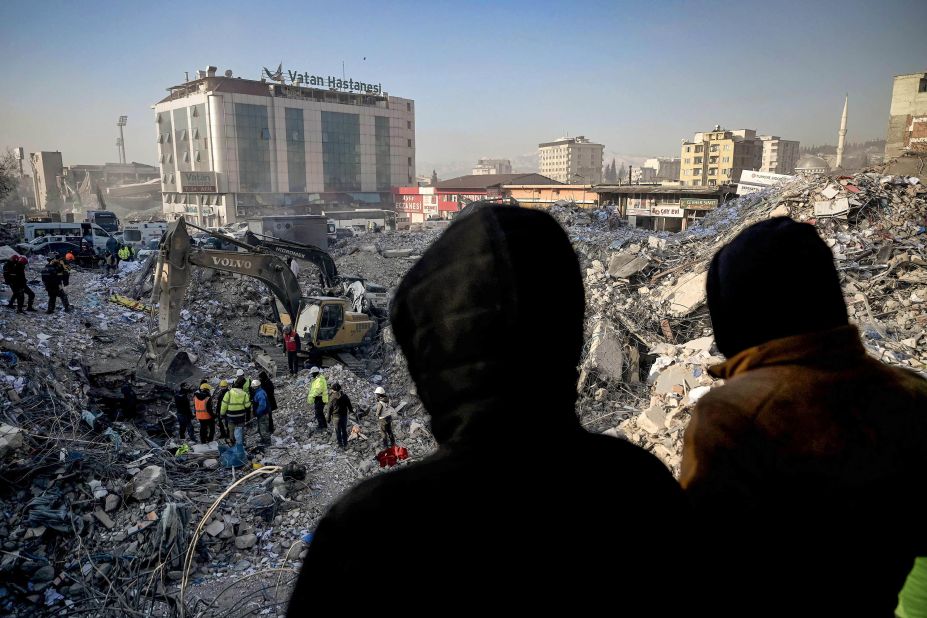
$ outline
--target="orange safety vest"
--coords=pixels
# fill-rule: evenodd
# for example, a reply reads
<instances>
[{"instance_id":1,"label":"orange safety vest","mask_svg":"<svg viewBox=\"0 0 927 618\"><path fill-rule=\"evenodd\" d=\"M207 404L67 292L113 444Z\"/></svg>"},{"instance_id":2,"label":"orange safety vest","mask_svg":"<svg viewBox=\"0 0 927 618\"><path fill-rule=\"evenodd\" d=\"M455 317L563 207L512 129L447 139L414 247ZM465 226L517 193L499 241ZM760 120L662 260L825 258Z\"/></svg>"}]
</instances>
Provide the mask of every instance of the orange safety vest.
<instances>
[{"instance_id":1,"label":"orange safety vest","mask_svg":"<svg viewBox=\"0 0 927 618\"><path fill-rule=\"evenodd\" d=\"M207 406L210 398L202 399L195 397L193 397L196 420L211 420L212 416L209 412Z\"/></svg>"}]
</instances>

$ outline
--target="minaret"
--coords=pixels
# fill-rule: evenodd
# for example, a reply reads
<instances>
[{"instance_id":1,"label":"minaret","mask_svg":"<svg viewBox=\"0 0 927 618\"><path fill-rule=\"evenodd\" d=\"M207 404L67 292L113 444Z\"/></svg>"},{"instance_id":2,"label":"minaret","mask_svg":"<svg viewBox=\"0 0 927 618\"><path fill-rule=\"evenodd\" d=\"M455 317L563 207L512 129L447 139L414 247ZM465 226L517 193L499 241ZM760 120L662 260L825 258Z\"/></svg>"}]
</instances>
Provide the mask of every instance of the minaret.
<instances>
[{"instance_id":1,"label":"minaret","mask_svg":"<svg viewBox=\"0 0 927 618\"><path fill-rule=\"evenodd\" d=\"M847 94L845 100L838 137L837 154L835 168L841 169L845 145L845 141L847 130L848 97Z\"/></svg>"}]
</instances>

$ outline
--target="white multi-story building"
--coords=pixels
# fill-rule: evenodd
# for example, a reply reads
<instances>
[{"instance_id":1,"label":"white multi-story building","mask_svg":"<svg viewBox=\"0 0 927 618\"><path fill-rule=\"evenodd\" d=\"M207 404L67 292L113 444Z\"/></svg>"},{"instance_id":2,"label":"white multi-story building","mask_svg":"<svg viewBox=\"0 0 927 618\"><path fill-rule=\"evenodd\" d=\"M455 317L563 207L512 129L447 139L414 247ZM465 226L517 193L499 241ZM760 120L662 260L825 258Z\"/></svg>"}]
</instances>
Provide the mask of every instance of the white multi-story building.
<instances>
[{"instance_id":1,"label":"white multi-story building","mask_svg":"<svg viewBox=\"0 0 927 618\"><path fill-rule=\"evenodd\" d=\"M671 158L660 157L654 158L646 159L642 167L653 169L653 181L663 181L678 182L680 175L680 168L681 160L678 158Z\"/></svg>"},{"instance_id":2,"label":"white multi-story building","mask_svg":"<svg viewBox=\"0 0 927 618\"><path fill-rule=\"evenodd\" d=\"M413 100L386 95L380 85L280 70L275 74L267 72L272 81L233 78L230 70L217 77L215 67L209 67L185 83L169 88L169 95L154 105L164 213L173 220L182 215L203 225L217 226L254 216L270 214L299 214L360 205L391 207L393 187L411 185L415 177L415 125Z\"/></svg>"},{"instance_id":3,"label":"white multi-story building","mask_svg":"<svg viewBox=\"0 0 927 618\"><path fill-rule=\"evenodd\" d=\"M581 184L590 185L601 184L602 180L604 145L592 143L582 135L571 138L561 138L555 141L539 144L539 173L556 181L568 184Z\"/></svg>"},{"instance_id":4,"label":"white multi-story building","mask_svg":"<svg viewBox=\"0 0 927 618\"><path fill-rule=\"evenodd\" d=\"M512 174L512 167L510 159L499 159L481 158L472 170L472 175L485 175L508 174Z\"/></svg>"},{"instance_id":5,"label":"white multi-story building","mask_svg":"<svg viewBox=\"0 0 927 618\"><path fill-rule=\"evenodd\" d=\"M759 171L763 172L789 175L794 173L796 164L799 158L799 141L781 139L779 136L761 135L757 138L762 142L762 163Z\"/></svg>"}]
</instances>

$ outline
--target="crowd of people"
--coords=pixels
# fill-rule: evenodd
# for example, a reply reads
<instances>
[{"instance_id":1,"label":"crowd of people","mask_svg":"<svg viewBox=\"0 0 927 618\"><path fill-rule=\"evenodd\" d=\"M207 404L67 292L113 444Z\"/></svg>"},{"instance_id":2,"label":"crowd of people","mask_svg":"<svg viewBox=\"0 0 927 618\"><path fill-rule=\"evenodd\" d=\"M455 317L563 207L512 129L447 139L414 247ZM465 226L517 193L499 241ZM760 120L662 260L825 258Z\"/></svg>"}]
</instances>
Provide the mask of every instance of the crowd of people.
<instances>
[{"instance_id":1,"label":"crowd of people","mask_svg":"<svg viewBox=\"0 0 927 618\"><path fill-rule=\"evenodd\" d=\"M72 268L76 265L87 268L101 268L105 275L114 275L119 271L119 262L133 260L135 255L131 247L110 238L106 249L101 248L94 252L90 243L82 241L80 250L76 253L70 249L63 254L51 252L40 272L40 278L47 294L47 314L53 314L59 298L65 312L70 312L72 307L65 289L69 286ZM8 308L15 308L18 314L38 310L34 307L35 293L28 285L27 267L30 259L22 255L13 255L4 262L3 269L4 282L11 289L11 296L7 304Z\"/></svg>"}]
</instances>

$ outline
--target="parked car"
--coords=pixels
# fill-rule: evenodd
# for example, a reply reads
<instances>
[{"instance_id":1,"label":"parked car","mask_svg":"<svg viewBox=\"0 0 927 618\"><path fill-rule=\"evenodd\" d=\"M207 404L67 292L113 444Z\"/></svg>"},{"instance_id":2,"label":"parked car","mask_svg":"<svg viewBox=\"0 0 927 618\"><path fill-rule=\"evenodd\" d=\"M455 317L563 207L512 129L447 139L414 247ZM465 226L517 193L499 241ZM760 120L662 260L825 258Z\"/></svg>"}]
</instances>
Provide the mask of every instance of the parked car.
<instances>
[{"instance_id":1,"label":"parked car","mask_svg":"<svg viewBox=\"0 0 927 618\"><path fill-rule=\"evenodd\" d=\"M20 254L27 255L46 255L51 252L65 253L69 249L76 253L80 251L81 236L66 236L52 235L50 236L43 236L36 238L31 241L17 244L15 248Z\"/></svg>"},{"instance_id":2,"label":"parked car","mask_svg":"<svg viewBox=\"0 0 927 618\"><path fill-rule=\"evenodd\" d=\"M76 257L80 252L80 244L71 242L49 242L42 247L36 250L33 250L32 255L48 255L52 253L56 253L61 257L69 251L73 252Z\"/></svg>"}]
</instances>

